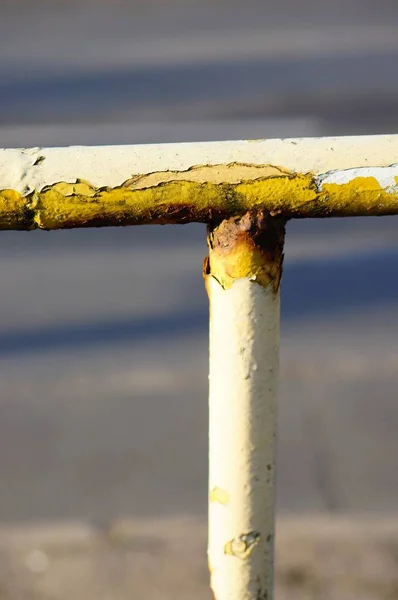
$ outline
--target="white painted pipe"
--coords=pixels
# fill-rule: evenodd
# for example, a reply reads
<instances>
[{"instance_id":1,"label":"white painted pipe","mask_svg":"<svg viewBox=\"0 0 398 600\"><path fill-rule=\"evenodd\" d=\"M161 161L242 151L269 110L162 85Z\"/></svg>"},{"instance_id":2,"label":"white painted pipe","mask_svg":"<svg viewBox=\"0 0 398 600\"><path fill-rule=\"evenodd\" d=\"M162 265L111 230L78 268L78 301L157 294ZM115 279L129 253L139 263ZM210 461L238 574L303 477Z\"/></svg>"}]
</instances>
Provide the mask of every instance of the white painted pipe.
<instances>
[{"instance_id":1,"label":"white painted pipe","mask_svg":"<svg viewBox=\"0 0 398 600\"><path fill-rule=\"evenodd\" d=\"M398 135L337 138L271 140L131 146L9 149L0 149L0 230L58 229L84 227L184 223L196 221L208 223L216 219L225 219L255 209L290 218L345 216L378 216L398 213Z\"/></svg>"},{"instance_id":2,"label":"white painted pipe","mask_svg":"<svg viewBox=\"0 0 398 600\"><path fill-rule=\"evenodd\" d=\"M217 272L215 276L208 274L206 282L210 300L210 385L209 408L210 415L209 436L209 532L208 558L214 600L271 600L273 591L275 479L279 345L279 284L260 285L255 282L255 276L238 278L226 289L217 279ZM275 265L280 269L279 256Z\"/></svg>"}]
</instances>

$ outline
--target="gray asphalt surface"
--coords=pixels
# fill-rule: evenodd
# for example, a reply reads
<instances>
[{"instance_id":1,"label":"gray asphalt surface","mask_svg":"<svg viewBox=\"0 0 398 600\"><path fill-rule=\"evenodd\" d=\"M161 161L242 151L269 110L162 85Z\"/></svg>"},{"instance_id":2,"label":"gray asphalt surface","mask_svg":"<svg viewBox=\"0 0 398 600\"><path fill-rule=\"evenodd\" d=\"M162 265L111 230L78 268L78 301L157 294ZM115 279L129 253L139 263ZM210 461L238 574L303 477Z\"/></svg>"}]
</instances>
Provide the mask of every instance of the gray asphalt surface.
<instances>
[{"instance_id":1,"label":"gray asphalt surface","mask_svg":"<svg viewBox=\"0 0 398 600\"><path fill-rule=\"evenodd\" d=\"M201 263L206 250L203 226L175 227L60 232L4 233L0 236L1 293L0 302L0 519L106 518L113 515L206 515L207 438L207 301L201 279ZM397 127L397 4L393 1L316 3L216 2L158 2L147 3L0 3L0 146L123 143L394 132ZM397 307L397 219L289 223L282 307L282 366L280 422L279 508L288 511L396 510L398 504Z\"/></svg>"}]
</instances>

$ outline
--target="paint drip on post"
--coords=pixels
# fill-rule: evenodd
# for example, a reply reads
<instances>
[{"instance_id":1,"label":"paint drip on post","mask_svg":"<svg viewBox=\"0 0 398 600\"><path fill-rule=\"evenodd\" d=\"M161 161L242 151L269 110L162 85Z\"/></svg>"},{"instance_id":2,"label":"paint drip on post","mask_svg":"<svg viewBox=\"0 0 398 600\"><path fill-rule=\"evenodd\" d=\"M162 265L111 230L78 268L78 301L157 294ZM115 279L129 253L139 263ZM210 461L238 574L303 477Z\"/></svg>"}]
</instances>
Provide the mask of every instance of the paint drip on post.
<instances>
[{"instance_id":1,"label":"paint drip on post","mask_svg":"<svg viewBox=\"0 0 398 600\"><path fill-rule=\"evenodd\" d=\"M252 211L239 218L231 218L209 227L208 237L209 255L205 260L204 275L210 301L209 452L209 536L208 557L213 595L216 600L272 600L273 589L277 399L279 348L279 294L282 270L285 220L262 212Z\"/></svg>"}]
</instances>

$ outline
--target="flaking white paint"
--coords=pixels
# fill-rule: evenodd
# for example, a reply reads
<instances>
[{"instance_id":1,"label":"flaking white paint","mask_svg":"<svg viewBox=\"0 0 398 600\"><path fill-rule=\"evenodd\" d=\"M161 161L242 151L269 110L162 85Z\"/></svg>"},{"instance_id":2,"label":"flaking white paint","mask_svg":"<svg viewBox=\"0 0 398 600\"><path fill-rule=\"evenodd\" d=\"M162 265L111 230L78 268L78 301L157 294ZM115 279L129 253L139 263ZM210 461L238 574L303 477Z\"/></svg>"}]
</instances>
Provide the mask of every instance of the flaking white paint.
<instances>
[{"instance_id":1,"label":"flaking white paint","mask_svg":"<svg viewBox=\"0 0 398 600\"><path fill-rule=\"evenodd\" d=\"M316 180L321 191L323 184L328 184L332 183L339 184L345 184L357 178L372 178L376 179L381 187L387 191L398 191L398 186L396 180L398 176L398 165L396 164L390 166L368 167L349 169L337 171L333 171L317 177Z\"/></svg>"},{"instance_id":2,"label":"flaking white paint","mask_svg":"<svg viewBox=\"0 0 398 600\"><path fill-rule=\"evenodd\" d=\"M392 166L398 164L398 135L334 138L302 138L294 139L191 143L154 145L82 147L17 149L0 150L0 189L13 189L25 194L33 189L40 191L46 186L62 181L73 183L78 179L82 179L97 187L114 187L120 185L133 176L168 170L185 171L193 166L225 164L236 162L261 165L268 164L278 166L297 173L311 173L322 178L339 178L332 171L343 172L342 177L351 177L343 171L370 168L370 173L377 167L377 177L390 182L395 170L398 176L398 167ZM381 168L387 168L387 172L380 172Z\"/></svg>"}]
</instances>

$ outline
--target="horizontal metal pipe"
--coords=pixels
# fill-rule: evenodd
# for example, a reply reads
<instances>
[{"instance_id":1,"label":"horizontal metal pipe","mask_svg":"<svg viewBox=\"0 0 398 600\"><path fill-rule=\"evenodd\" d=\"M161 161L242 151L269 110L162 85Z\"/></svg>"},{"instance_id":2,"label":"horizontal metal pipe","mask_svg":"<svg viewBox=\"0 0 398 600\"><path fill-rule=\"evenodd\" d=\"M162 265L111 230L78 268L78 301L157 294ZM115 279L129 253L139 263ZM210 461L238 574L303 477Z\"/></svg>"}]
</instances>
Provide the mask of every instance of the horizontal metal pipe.
<instances>
[{"instance_id":1,"label":"horizontal metal pipe","mask_svg":"<svg viewBox=\"0 0 398 600\"><path fill-rule=\"evenodd\" d=\"M0 150L0 229L58 229L83 227L200 222L212 222L243 214L254 209L289 218L380 215L398 214L398 136L364 136L364 137L270 140L136 146L120 146L17 149Z\"/></svg>"}]
</instances>

